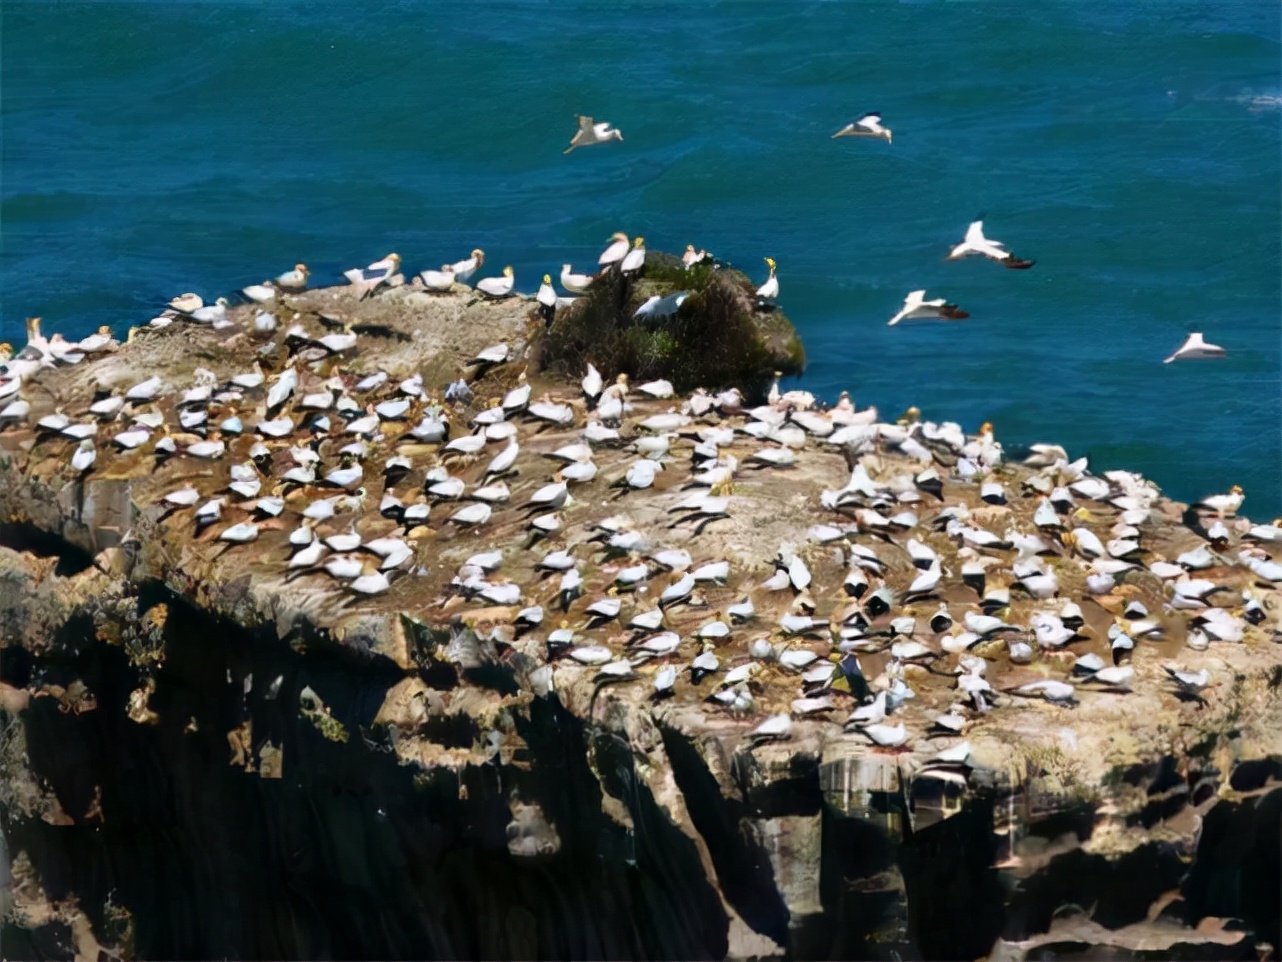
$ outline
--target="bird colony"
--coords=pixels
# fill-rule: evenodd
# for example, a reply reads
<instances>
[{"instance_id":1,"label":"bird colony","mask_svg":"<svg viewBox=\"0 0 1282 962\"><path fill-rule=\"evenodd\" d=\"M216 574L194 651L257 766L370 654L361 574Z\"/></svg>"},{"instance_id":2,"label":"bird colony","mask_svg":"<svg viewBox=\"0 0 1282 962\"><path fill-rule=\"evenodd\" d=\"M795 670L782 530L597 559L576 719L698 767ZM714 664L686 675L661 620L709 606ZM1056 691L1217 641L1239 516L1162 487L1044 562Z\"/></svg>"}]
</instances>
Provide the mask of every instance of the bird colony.
<instances>
[{"instance_id":1,"label":"bird colony","mask_svg":"<svg viewBox=\"0 0 1282 962\"><path fill-rule=\"evenodd\" d=\"M586 368L580 384L541 383L525 369L525 341L545 303L518 305L510 339L458 355L458 379L428 384L414 351L403 348L423 319L353 324L354 309L398 296L399 256L348 273L349 287L308 292L305 266L245 291L241 305L184 295L122 345L106 330L73 344L29 324L29 345L3 369L0 444L9 510L19 490L88 491L93 484L128 480L136 540L171 585L224 584L250 573L253 592L292 603L322 628L405 615L539 667L520 676L537 696L578 682L653 706L683 705L719 717L750 744L787 742L802 730L879 752L912 752L964 762L975 739L1008 744L1051 720L1152 716L1162 702L1195 712L1247 662L1278 663L1282 522L1255 525L1236 515L1243 496L1237 487L1185 509L1130 471L1093 472L1087 460L1045 443L1010 458L988 423L975 434L912 410L890 421L842 396L830 409L804 391L772 389L755 407L733 386L676 396L665 380L633 385L626 373ZM511 280L462 284L485 260L480 250L409 287L495 313L486 296L507 297ZM601 270L636 270L642 243L617 234L601 260ZM955 253L1009 257L974 225ZM914 294L893 321L952 307ZM155 361L170 338L187 360L186 366ZM560 279L570 291L592 283L566 266ZM304 296L324 295L327 312Z\"/></svg>"}]
</instances>

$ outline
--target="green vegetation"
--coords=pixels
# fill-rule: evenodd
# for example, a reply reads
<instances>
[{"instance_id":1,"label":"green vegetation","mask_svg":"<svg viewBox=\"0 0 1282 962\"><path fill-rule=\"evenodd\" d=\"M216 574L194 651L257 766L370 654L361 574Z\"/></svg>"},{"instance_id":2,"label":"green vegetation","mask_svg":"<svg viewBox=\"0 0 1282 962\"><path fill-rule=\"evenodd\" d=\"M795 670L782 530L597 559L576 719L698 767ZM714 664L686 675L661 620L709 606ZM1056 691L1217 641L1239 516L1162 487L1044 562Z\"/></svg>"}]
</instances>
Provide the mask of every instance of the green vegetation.
<instances>
[{"instance_id":1,"label":"green vegetation","mask_svg":"<svg viewBox=\"0 0 1282 962\"><path fill-rule=\"evenodd\" d=\"M589 361L608 379L625 372L636 382L666 377L683 394L699 386L713 391L737 385L750 400L763 395L775 369L789 375L802 372L805 362L804 350L792 324L780 310L756 311L752 283L739 272L700 264L688 272L677 257L649 251L642 277L628 280L615 271L596 281L585 295L569 308L562 309L544 336L542 351L545 368L572 380L582 376ZM675 315L661 320L634 318L634 313L650 296L664 296L681 290L691 293Z\"/></svg>"}]
</instances>

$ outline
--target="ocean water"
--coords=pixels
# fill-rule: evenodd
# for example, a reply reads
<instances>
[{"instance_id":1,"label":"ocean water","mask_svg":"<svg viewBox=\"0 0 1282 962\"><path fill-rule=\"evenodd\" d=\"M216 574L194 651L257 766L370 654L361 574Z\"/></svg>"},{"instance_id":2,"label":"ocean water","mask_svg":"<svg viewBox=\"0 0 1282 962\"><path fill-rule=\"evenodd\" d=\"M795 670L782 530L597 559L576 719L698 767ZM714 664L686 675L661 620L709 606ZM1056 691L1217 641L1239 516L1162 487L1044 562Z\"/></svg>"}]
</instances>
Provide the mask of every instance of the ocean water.
<instances>
[{"instance_id":1,"label":"ocean water","mask_svg":"<svg viewBox=\"0 0 1282 962\"><path fill-rule=\"evenodd\" d=\"M565 262L590 266L613 230L645 235L649 247L679 251L692 242L764 279L766 254L778 260L782 305L799 327L811 361L799 385L831 400L843 388L890 416L911 405L972 430L989 419L1003 442L1057 441L1098 468L1135 468L1186 501L1242 483L1251 516L1282 515L1282 58L1278 2L794 2L684 3L560 0L478 4L291 2L5 2L2 8L1 326L19 342L27 313L71 335L144 321L170 296L190 289L210 298L307 261L318 284L396 250L415 272L483 247L495 269L510 262L524 292ZM989 233L1038 266L1018 273L979 259L945 264L943 254L980 215ZM969 310L965 323L885 326L908 290L922 287ZM613 122L627 139L562 156L578 112ZM881 110L895 142L829 139L829 134L867 109ZM1224 361L1161 364L1192 330L1229 349Z\"/></svg>"}]
</instances>

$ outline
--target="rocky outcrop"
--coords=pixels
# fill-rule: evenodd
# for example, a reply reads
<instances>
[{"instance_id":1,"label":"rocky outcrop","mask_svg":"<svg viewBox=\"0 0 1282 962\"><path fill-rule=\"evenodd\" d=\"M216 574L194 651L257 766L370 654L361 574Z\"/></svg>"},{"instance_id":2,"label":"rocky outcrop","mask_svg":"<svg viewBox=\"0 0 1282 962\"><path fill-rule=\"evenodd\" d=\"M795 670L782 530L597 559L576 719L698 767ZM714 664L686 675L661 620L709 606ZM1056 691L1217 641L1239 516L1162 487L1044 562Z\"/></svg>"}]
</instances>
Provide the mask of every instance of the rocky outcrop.
<instances>
[{"instance_id":1,"label":"rocky outcrop","mask_svg":"<svg viewBox=\"0 0 1282 962\"><path fill-rule=\"evenodd\" d=\"M358 302L340 288L291 296L279 313L315 339L331 327L361 328L358 347L335 357L283 335L256 340L240 307L229 332L181 324L145 331L102 360L43 373L26 387L32 418L0 434L0 821L12 860L2 947L5 958L349 957L982 958L1254 958L1278 947L1282 670L1278 591L1239 562L1247 525L1234 525L1200 574L1225 587L1210 603L1238 615L1245 592L1259 603L1240 640L1186 646L1192 613L1170 608L1171 584L1139 566L1104 593L1088 593L1074 543L1052 538L1045 559L1087 622L1077 642L1014 660L1005 641L978 638L969 655L985 660L995 693L989 711L963 710L965 751L934 720L960 699L948 633L924 627L941 605L959 622L987 592L953 578L938 595L914 601L905 588L917 575L899 532L879 533L870 507L822 510L819 492L843 488L855 463L880 484L922 468L887 441L833 448L808 439L792 468L739 468L725 519L673 524L672 505L690 496L684 449L645 491L612 487L637 456L620 445L597 448L598 477L573 488L562 532L533 546L522 505L554 470L547 454L578 439L587 410L578 388L525 367L546 329L527 301L477 302L469 290L438 296L404 286ZM217 384L259 362L270 375L290 364L301 355L299 395L386 369L395 381L420 373L430 393L467 371L475 400L445 409L458 434L526 372L538 395L570 404L574 425L543 424L518 414L521 448L508 499L477 529L448 521L458 504L435 504L425 524L407 528L378 511L385 489L412 500L435 465L476 487L501 444L467 457L409 435L414 419L385 422L367 438L365 491L317 533L406 534L415 556L386 593L361 597L320 573L287 569L288 534L319 489L276 485L288 524L229 496L224 518L201 530L162 496L185 483L214 498L254 439L230 436L223 463L110 447L117 423L102 423L98 461L87 475L70 470L71 442L31 426L56 407L78 417L93 395L160 374L167 393L155 406L178 438L176 394L207 368ZM683 642L673 657L642 659L622 625L667 587L661 573L636 592L619 592L614 577L633 560L588 539L603 521L623 514L657 548L684 547L698 564L725 558L731 570L664 614ZM838 629L861 622L863 676L875 691L905 681L916 693L891 719L905 721L907 742L890 751L842 724L857 703L843 674L817 693L831 708L796 707L803 682L781 651L840 657ZM1010 498L993 506L940 456L943 496L916 504L917 536L955 573L968 555L936 517L943 506L965 505L971 523L997 533L1031 528L1044 471L1012 464L995 471ZM1136 643L1129 684L1086 690L1068 705L1011 694L1029 680L1069 677L1076 656L1110 653L1108 629L1138 599L1161 625ZM1209 544L1180 506L1155 497L1141 537L1145 559L1175 559ZM720 671L700 680L688 670L697 630L746 594L756 598L756 618L713 647ZM496 581L520 586L519 604L497 604L461 587L460 566L487 549L503 553ZM842 590L858 545L874 552L895 604L883 612ZM583 594L562 607L557 581L536 567L549 548L570 545L583 565ZM560 620L629 668L614 675L546 644ZM758 589L783 544L805 560L814 582L801 593ZM892 618L908 615L931 658L891 659ZM1081 498L1071 522L1105 531L1119 513L1107 498ZM260 389L212 410L211 425L237 410L249 428L264 418ZM734 708L709 700L727 670L753 664ZM1214 679L1196 696L1177 691L1163 669L1175 662ZM296 437L274 446L263 496L309 428L296 409ZM809 606L827 628L789 637L778 618ZM634 395L622 432L678 402ZM1014 589L999 614L1024 626L1039 601ZM620 619L597 626L584 608L604 596L622 600ZM252 544L218 540L231 522L259 518ZM658 697L654 675L665 662L682 668L671 697ZM516 609L538 602L548 610L540 629L521 631ZM465 362L500 340L512 360L486 368ZM1010 548L991 548L991 583L1009 582ZM786 738L754 734L765 717L792 713ZM336 427L317 445L327 469L347 440ZM410 460L409 474L392 482L382 468L393 451ZM714 412L682 429L743 422ZM811 531L817 522L841 526L840 539ZM768 656L749 655L756 637L770 641ZM743 463L759 444L733 445Z\"/></svg>"}]
</instances>

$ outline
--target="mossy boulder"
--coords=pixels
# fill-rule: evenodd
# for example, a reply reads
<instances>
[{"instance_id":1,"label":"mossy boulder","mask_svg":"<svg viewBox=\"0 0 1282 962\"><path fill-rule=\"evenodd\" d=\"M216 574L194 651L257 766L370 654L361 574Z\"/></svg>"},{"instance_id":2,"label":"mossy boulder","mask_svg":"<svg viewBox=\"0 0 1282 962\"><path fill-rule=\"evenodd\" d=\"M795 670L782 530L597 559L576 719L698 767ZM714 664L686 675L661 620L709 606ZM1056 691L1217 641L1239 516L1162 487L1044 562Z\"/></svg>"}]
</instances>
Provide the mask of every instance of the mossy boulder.
<instances>
[{"instance_id":1,"label":"mossy boulder","mask_svg":"<svg viewBox=\"0 0 1282 962\"><path fill-rule=\"evenodd\" d=\"M544 334L539 352L543 369L568 378L581 377L590 361L607 377L626 372L635 382L665 377L681 394L697 387L715 390L736 386L750 399L762 397L775 370L789 375L800 374L806 365L803 345L791 321L779 308L763 309L757 304L754 285L746 275L726 265L701 264L687 270L678 257L650 250L640 277L624 277L616 270L595 281L586 295L559 311ZM690 293L674 315L660 319L636 318L634 312L652 296L662 297L681 291Z\"/></svg>"}]
</instances>

